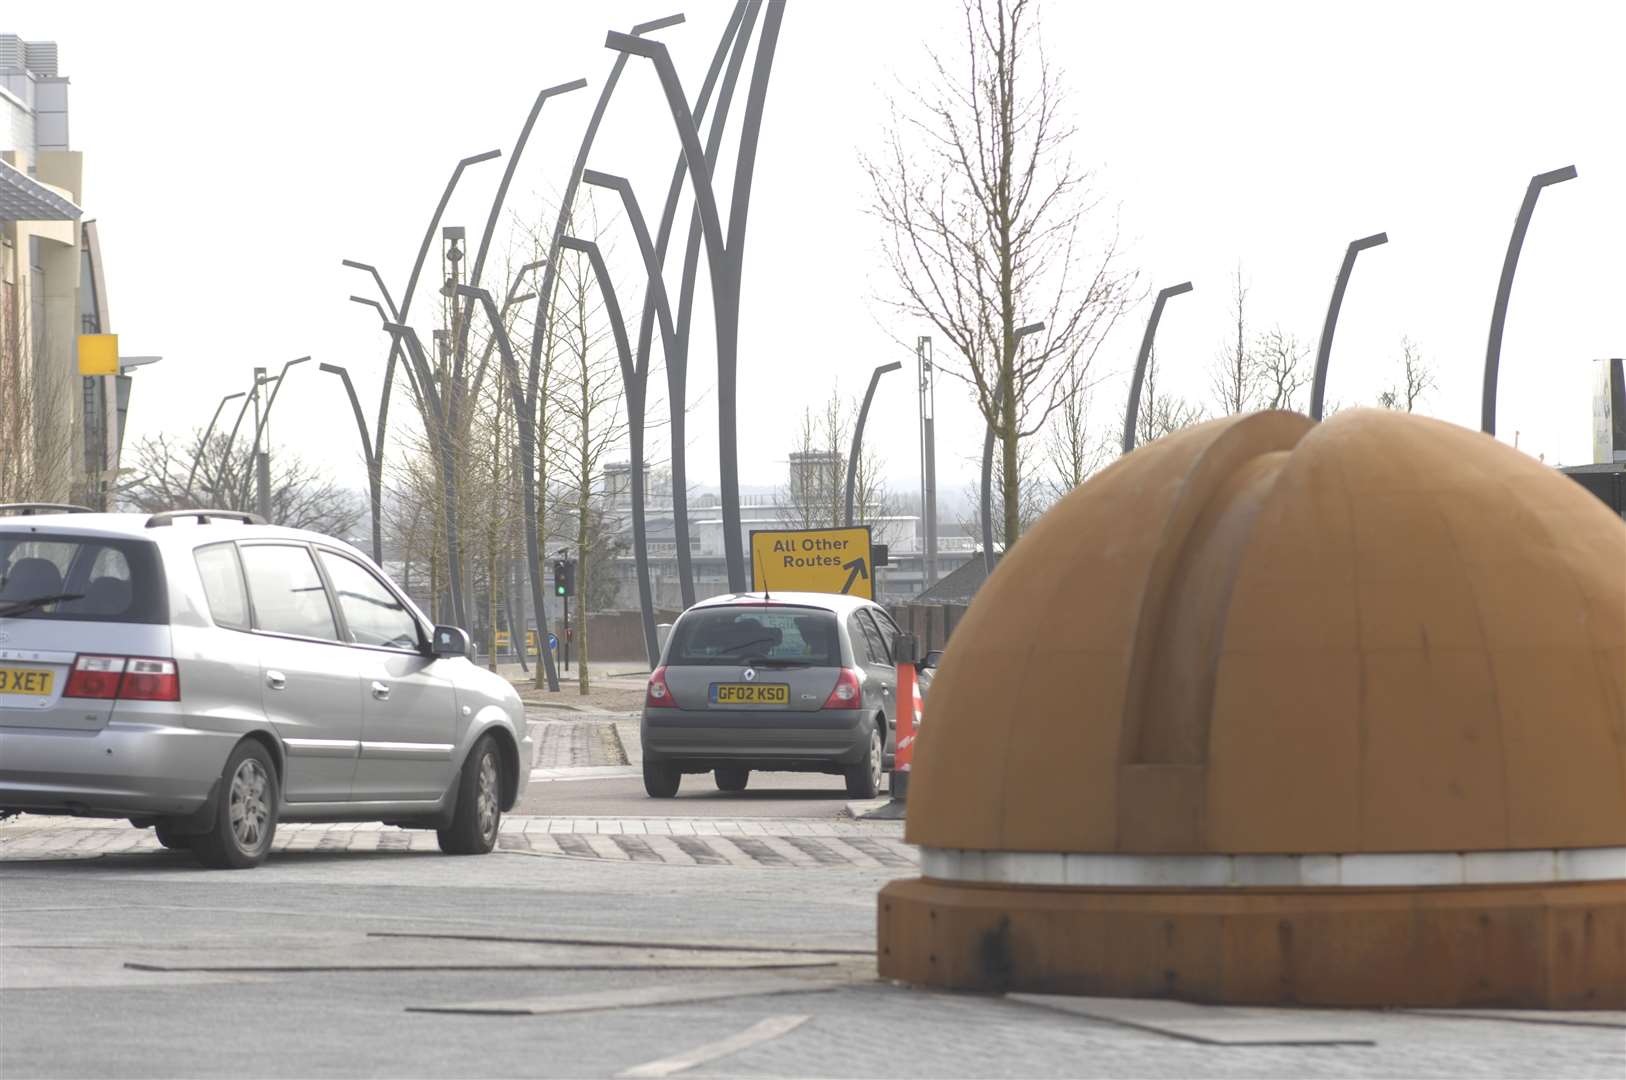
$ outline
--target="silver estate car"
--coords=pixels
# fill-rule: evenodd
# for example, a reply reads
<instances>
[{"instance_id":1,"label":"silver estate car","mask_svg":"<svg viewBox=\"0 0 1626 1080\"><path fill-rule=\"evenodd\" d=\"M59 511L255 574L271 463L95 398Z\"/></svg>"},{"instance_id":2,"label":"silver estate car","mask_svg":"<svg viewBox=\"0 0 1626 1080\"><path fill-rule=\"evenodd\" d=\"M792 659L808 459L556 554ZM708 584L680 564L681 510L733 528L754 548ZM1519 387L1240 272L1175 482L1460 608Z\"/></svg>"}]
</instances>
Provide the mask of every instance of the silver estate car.
<instances>
[{"instance_id":1,"label":"silver estate car","mask_svg":"<svg viewBox=\"0 0 1626 1080\"><path fill-rule=\"evenodd\" d=\"M467 662L468 635L456 627L434 626L369 560L349 545L315 533L265 525L252 515L215 511L138 514L58 513L54 507L0 506L0 817L20 811L122 818L155 830L164 847L189 848L207 866L239 869L264 860L279 821L377 820L404 827L436 829L443 852L475 855L493 850L502 812L512 807L527 785L531 746L520 700L508 682Z\"/></svg>"},{"instance_id":2,"label":"silver estate car","mask_svg":"<svg viewBox=\"0 0 1626 1080\"><path fill-rule=\"evenodd\" d=\"M712 772L719 790L744 791L752 770L823 772L844 775L849 794L871 798L879 792L895 749L896 669L908 640L880 604L847 595L773 592L722 596L699 603L682 614L674 624L658 667L650 675L641 722L644 783L650 797L669 798L677 794L684 773ZM922 669L923 692L931 670Z\"/></svg>"}]
</instances>

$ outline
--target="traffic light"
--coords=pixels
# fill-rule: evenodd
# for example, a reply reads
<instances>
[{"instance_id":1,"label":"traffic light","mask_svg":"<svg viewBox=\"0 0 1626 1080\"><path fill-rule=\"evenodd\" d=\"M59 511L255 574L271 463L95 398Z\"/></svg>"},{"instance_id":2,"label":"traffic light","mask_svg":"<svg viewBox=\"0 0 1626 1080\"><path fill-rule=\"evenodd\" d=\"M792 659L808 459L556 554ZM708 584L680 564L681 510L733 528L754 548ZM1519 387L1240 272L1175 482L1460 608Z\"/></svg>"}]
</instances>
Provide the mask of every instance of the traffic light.
<instances>
[{"instance_id":1,"label":"traffic light","mask_svg":"<svg viewBox=\"0 0 1626 1080\"><path fill-rule=\"evenodd\" d=\"M553 565L553 572L554 590L557 597L572 597L575 593L574 582L575 560L554 560Z\"/></svg>"}]
</instances>

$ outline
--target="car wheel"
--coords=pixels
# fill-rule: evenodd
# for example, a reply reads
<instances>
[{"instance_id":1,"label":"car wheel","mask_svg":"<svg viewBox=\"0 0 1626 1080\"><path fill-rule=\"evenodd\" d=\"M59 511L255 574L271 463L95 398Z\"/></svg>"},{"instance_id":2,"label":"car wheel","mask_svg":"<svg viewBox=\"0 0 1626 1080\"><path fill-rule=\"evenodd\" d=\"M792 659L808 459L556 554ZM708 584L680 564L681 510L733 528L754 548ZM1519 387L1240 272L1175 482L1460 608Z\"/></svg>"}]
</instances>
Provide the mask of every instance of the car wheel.
<instances>
[{"instance_id":1,"label":"car wheel","mask_svg":"<svg viewBox=\"0 0 1626 1080\"><path fill-rule=\"evenodd\" d=\"M848 794L862 798L875 798L880 791L883 777L883 744L880 730L878 726L871 728L868 752L864 760L846 771L846 785Z\"/></svg>"},{"instance_id":2,"label":"car wheel","mask_svg":"<svg viewBox=\"0 0 1626 1080\"><path fill-rule=\"evenodd\" d=\"M718 789L725 792L740 792L746 789L750 773L750 769L739 767L720 767L714 770L715 783Z\"/></svg>"},{"instance_id":3,"label":"car wheel","mask_svg":"<svg viewBox=\"0 0 1626 1080\"><path fill-rule=\"evenodd\" d=\"M494 740L487 734L477 742L463 766L456 795L452 822L449 827L437 830L438 844L444 853L456 855L488 854L496 845L501 819L501 754Z\"/></svg>"},{"instance_id":4,"label":"car wheel","mask_svg":"<svg viewBox=\"0 0 1626 1080\"><path fill-rule=\"evenodd\" d=\"M227 761L217 793L214 821L209 831L190 838L190 845L196 857L206 866L218 869L241 869L256 866L264 860L270 849L275 830L278 810L278 793L276 776L269 753L260 742L249 739L238 744Z\"/></svg>"},{"instance_id":5,"label":"car wheel","mask_svg":"<svg viewBox=\"0 0 1626 1080\"><path fill-rule=\"evenodd\" d=\"M156 838L162 847L172 850L186 850L192 846L193 837L174 832L169 825L163 822L158 822L154 828Z\"/></svg>"},{"instance_id":6,"label":"car wheel","mask_svg":"<svg viewBox=\"0 0 1626 1080\"><path fill-rule=\"evenodd\" d=\"M671 798L675 796L681 783L681 773L676 766L668 763L651 762L646 760L643 765L644 784L648 795L653 798Z\"/></svg>"}]
</instances>

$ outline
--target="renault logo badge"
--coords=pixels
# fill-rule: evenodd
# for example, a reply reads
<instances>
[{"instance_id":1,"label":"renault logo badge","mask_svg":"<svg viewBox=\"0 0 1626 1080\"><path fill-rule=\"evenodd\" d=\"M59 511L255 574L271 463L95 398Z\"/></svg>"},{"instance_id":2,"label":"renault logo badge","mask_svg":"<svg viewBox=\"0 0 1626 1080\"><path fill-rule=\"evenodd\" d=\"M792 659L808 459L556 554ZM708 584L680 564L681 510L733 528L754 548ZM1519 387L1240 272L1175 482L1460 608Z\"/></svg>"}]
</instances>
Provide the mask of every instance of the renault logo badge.
<instances>
[{"instance_id":1,"label":"renault logo badge","mask_svg":"<svg viewBox=\"0 0 1626 1080\"><path fill-rule=\"evenodd\" d=\"M743 672L743 679L747 682L753 682L756 677L756 671L752 668L746 668Z\"/></svg>"}]
</instances>

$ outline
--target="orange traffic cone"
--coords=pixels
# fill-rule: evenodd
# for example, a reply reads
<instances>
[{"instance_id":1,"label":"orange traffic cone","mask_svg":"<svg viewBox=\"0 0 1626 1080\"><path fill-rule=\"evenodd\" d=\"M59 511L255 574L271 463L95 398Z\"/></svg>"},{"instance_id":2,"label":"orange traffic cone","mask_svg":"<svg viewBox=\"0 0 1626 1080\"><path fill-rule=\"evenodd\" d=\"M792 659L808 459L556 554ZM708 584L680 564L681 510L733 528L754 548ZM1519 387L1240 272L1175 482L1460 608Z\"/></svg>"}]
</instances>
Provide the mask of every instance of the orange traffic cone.
<instances>
[{"instance_id":1,"label":"orange traffic cone","mask_svg":"<svg viewBox=\"0 0 1626 1080\"><path fill-rule=\"evenodd\" d=\"M894 801L906 801L908 782L911 769L913 749L923 710L923 703L919 688L918 674L914 663L905 661L897 664L897 699L900 703L909 702L910 706L900 708L896 721L896 732L894 766L889 787Z\"/></svg>"}]
</instances>

